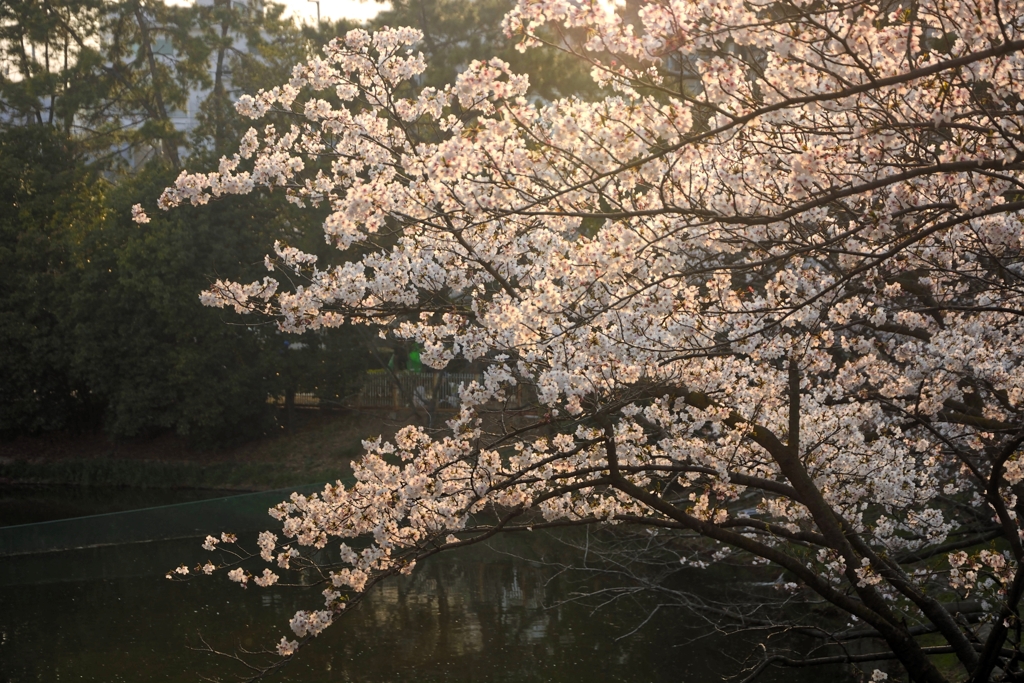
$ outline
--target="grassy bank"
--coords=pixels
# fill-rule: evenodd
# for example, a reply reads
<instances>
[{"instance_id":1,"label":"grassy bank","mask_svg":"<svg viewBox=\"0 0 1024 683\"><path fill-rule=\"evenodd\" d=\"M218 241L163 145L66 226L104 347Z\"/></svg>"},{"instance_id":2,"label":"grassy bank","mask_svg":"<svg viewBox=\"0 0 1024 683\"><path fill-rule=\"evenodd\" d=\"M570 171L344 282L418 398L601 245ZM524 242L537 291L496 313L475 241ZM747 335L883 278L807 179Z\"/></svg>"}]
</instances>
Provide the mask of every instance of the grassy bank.
<instances>
[{"instance_id":1,"label":"grassy bank","mask_svg":"<svg viewBox=\"0 0 1024 683\"><path fill-rule=\"evenodd\" d=\"M39 484L100 487L227 489L245 491L266 490L313 482L333 480L350 473L349 462L362 452L361 440L383 434L392 435L397 425L366 414L320 414L311 412L294 434L261 439L227 449L212 451L191 450L181 439L168 435L155 439L113 443L101 435L87 435L22 439L0 445L0 482L14 485Z\"/></svg>"}]
</instances>

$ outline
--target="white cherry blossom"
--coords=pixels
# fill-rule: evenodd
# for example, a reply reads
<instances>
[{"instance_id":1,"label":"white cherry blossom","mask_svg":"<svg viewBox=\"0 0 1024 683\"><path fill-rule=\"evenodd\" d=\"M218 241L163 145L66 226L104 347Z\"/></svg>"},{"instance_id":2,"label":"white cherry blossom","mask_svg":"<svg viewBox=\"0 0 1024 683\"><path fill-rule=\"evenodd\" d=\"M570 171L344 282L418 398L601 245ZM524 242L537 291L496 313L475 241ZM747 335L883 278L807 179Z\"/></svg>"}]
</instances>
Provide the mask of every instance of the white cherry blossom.
<instances>
[{"instance_id":1,"label":"white cherry blossom","mask_svg":"<svg viewBox=\"0 0 1024 683\"><path fill-rule=\"evenodd\" d=\"M340 549L340 564L324 568L326 610L297 613L290 626L301 641L282 640L278 652L289 657L367 589L438 551L473 543L506 526L606 522L681 528L723 544L719 553L680 561L698 567L726 556L776 564L791 582L848 613L888 646L916 681L944 681L911 629L938 633L974 681L988 681L1005 665L1023 585L1020 511L1024 433L1024 100L1024 7L1018 2L923 0L912 5L662 0L644 5L630 22L606 3L522 0L504 22L522 46L574 51L608 93L600 101L530 101L528 79L498 60L473 62L444 90L416 88L425 66L413 28L350 32L294 72L289 84L239 99L238 110L255 121L239 149L212 174L183 174L160 198L163 209L266 188L283 190L300 206L325 206L324 238L341 251L331 264L279 242L266 266L289 277L247 284L218 280L202 297L204 304L275 315L283 331L304 331L351 322L376 324L423 347L423 362L440 371L457 356L483 365L483 379L461 388L461 406L442 434L406 426L392 441L368 440L351 486L331 485L315 496L294 495L273 509L285 547L268 531L259 540L262 559L283 568L308 566L313 549ZM947 604L953 591L987 591L991 628L984 633L952 618ZM492 414L517 394L532 408L499 421ZM244 585L250 575L235 567L228 576Z\"/></svg>"}]
</instances>

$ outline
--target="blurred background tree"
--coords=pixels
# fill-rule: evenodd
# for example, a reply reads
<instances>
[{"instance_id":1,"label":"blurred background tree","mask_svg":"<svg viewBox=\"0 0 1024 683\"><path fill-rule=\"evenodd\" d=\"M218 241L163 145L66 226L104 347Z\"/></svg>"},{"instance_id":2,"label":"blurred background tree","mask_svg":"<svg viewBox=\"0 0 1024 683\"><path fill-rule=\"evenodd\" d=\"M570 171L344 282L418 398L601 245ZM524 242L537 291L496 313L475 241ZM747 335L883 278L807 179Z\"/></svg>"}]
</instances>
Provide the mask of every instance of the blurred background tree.
<instances>
[{"instance_id":1,"label":"blurred background tree","mask_svg":"<svg viewBox=\"0 0 1024 683\"><path fill-rule=\"evenodd\" d=\"M420 85L439 87L451 82L473 60L497 57L509 63L513 72L530 74L531 96L548 101L574 95L585 96L596 93L595 85L582 61L564 54L555 54L550 51L530 50L523 53L514 49L515 42L504 35L501 26L502 18L515 4L509 0L392 0L391 9L381 13L370 22L372 27L415 26L423 32L423 40L419 47L427 58L428 68L421 78Z\"/></svg>"},{"instance_id":2,"label":"blurred background tree","mask_svg":"<svg viewBox=\"0 0 1024 683\"><path fill-rule=\"evenodd\" d=\"M87 423L94 412L87 386L77 381L71 371L72 341L67 332L68 298L75 286L75 263L78 240L94 231L105 215L105 185L83 162L73 143L58 126L30 125L0 132L0 350L0 427L3 433L50 431Z\"/></svg>"},{"instance_id":3,"label":"blurred background tree","mask_svg":"<svg viewBox=\"0 0 1024 683\"><path fill-rule=\"evenodd\" d=\"M197 445L216 445L292 428L296 394L315 393L325 405L338 405L356 390L381 341L352 326L297 337L280 333L273 323L253 317L248 323L200 305L197 294L216 278L247 279L261 274L265 246L277 239L311 252L326 250L317 214L295 211L281 193L265 195L258 203L223 201L203 211L156 212L145 226L131 221L131 205L154 206L159 193L182 169L215 171L220 156L236 148L249 123L233 110L237 96L286 81L294 65L318 52L322 45L358 25L346 20L299 25L276 3L215 2L189 6L168 5L160 0L11 0L0 5L0 343L0 435L7 437L72 429L102 429L115 438L177 433ZM412 25L424 31L422 49L431 65L417 86L449 83L470 61L498 56L531 75L532 96L542 100L590 92L591 80L578 61L516 52L499 27L511 0L397 0L366 27ZM268 402L268 397L283 398L284 411Z\"/></svg>"}]
</instances>

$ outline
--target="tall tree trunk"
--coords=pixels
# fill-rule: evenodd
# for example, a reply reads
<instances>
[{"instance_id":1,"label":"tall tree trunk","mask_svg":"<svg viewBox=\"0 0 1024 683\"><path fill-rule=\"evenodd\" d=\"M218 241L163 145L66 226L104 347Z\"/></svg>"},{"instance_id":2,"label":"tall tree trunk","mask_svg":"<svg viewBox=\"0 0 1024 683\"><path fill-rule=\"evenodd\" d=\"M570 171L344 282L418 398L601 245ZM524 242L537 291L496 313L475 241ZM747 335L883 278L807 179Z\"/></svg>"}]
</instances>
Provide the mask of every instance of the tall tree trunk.
<instances>
[{"instance_id":1,"label":"tall tree trunk","mask_svg":"<svg viewBox=\"0 0 1024 683\"><path fill-rule=\"evenodd\" d=\"M158 71L149 30L140 4L136 4L134 12L137 21L150 72L151 82L156 113L160 120L170 126L172 125L163 99L162 90L159 83ZM177 169L181 166L176 142L165 135L160 141L165 158Z\"/></svg>"},{"instance_id":2,"label":"tall tree trunk","mask_svg":"<svg viewBox=\"0 0 1024 683\"><path fill-rule=\"evenodd\" d=\"M225 142L225 119L224 114L227 97L224 85L224 67L227 49L227 39L229 27L226 16L221 20L220 31L220 42L217 53L213 94L214 110L214 141L215 149L220 150ZM221 3L224 7L229 8L231 3Z\"/></svg>"}]
</instances>

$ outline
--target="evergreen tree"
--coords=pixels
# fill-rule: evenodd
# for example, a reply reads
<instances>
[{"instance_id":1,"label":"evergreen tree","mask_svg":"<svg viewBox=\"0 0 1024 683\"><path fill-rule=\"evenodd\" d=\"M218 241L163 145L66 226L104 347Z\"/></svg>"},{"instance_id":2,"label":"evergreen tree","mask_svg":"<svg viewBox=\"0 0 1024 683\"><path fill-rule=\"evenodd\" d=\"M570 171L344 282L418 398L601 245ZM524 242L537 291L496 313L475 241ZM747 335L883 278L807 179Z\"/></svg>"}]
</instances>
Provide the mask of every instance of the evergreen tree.
<instances>
[{"instance_id":1,"label":"evergreen tree","mask_svg":"<svg viewBox=\"0 0 1024 683\"><path fill-rule=\"evenodd\" d=\"M44 125L29 125L14 131L0 131L0 350L0 434L44 431L72 426L87 417L92 397L84 385L75 380L71 372L72 345L66 321L75 267L76 242L91 232L103 214L104 186L84 166L71 141L59 131Z\"/></svg>"}]
</instances>

